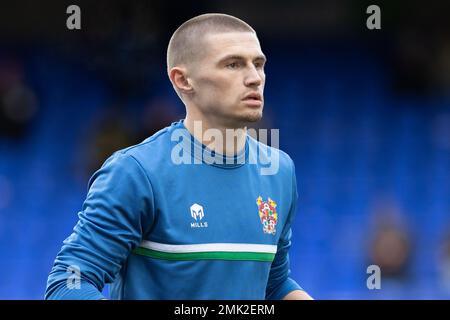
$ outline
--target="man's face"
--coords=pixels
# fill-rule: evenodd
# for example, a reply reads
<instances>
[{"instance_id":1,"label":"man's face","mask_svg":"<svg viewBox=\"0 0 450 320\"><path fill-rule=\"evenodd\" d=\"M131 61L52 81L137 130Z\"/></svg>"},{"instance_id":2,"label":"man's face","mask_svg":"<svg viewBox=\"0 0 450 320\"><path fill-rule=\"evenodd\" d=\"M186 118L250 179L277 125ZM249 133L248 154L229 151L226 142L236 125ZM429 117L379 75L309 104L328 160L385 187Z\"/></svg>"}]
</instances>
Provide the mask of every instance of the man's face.
<instances>
[{"instance_id":1,"label":"man's face","mask_svg":"<svg viewBox=\"0 0 450 320\"><path fill-rule=\"evenodd\" d=\"M265 59L256 35L249 32L230 32L228 33L213 33L205 35L203 42L203 54L192 66L189 71L189 75L194 91L192 98L194 103L207 118L212 120L216 123L232 128L236 128L244 126L251 122L260 121L262 114L264 101L263 94L265 79L264 67Z\"/></svg>"}]
</instances>

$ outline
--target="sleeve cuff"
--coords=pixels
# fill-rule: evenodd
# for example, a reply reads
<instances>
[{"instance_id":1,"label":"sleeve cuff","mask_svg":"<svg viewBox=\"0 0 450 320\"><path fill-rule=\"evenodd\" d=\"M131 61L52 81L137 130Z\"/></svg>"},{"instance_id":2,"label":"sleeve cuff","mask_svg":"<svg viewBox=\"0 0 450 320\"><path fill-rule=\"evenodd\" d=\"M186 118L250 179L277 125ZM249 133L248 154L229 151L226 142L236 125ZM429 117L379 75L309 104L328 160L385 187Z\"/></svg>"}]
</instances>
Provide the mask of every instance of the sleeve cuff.
<instances>
[{"instance_id":1,"label":"sleeve cuff","mask_svg":"<svg viewBox=\"0 0 450 320\"><path fill-rule=\"evenodd\" d=\"M82 281L79 289L73 288L75 289L69 289L65 284L65 283L55 290L51 294L46 297L46 299L51 300L99 300L105 298L99 291L86 281Z\"/></svg>"},{"instance_id":2,"label":"sleeve cuff","mask_svg":"<svg viewBox=\"0 0 450 320\"><path fill-rule=\"evenodd\" d=\"M273 293L269 298L268 296L268 300L280 300L284 298L289 292L296 290L303 290L297 283L297 282L292 279L288 277Z\"/></svg>"}]
</instances>

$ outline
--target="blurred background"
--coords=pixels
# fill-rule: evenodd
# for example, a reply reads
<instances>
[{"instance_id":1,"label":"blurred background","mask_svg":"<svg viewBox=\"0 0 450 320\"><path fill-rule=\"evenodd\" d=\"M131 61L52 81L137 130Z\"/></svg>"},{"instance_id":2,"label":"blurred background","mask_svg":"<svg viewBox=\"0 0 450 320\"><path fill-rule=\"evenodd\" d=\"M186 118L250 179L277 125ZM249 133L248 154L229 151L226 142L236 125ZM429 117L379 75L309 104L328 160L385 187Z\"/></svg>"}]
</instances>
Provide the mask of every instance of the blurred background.
<instances>
[{"instance_id":1,"label":"blurred background","mask_svg":"<svg viewBox=\"0 0 450 320\"><path fill-rule=\"evenodd\" d=\"M293 245L291 251L292 276L316 299L450 299L450 3L446 1L407 2L321 1L238 1L226 0L170 1L18 1L0 3L0 299L42 299L54 258L75 224L87 191L88 179L107 157L120 148L138 143L161 128L184 117L184 108L172 88L165 72L166 46L173 31L184 21L198 14L210 12L228 13L245 20L257 30L263 50L268 57L265 114L261 128L279 128L281 148L290 154L296 164L299 193L297 218L293 227ZM381 7L381 31L366 28L367 8L372 3ZM81 30L66 29L67 7L76 3L81 9ZM367 267L374 264L381 268L381 289L369 290L366 285Z\"/></svg>"}]
</instances>

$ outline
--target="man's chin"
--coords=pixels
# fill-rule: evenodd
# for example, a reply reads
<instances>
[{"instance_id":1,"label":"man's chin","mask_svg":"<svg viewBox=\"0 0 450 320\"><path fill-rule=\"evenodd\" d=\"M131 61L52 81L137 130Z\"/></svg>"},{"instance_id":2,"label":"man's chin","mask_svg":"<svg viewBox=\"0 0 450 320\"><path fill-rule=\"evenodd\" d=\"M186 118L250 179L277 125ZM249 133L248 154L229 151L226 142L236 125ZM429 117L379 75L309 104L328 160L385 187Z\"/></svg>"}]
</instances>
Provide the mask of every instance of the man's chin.
<instances>
[{"instance_id":1,"label":"man's chin","mask_svg":"<svg viewBox=\"0 0 450 320\"><path fill-rule=\"evenodd\" d=\"M247 118L244 122L247 124L251 124L259 122L262 118L262 116L258 117L251 117Z\"/></svg>"},{"instance_id":2,"label":"man's chin","mask_svg":"<svg viewBox=\"0 0 450 320\"><path fill-rule=\"evenodd\" d=\"M247 114L243 117L243 120L248 123L253 123L257 122L261 120L263 115L261 110L257 112L254 112Z\"/></svg>"},{"instance_id":3,"label":"man's chin","mask_svg":"<svg viewBox=\"0 0 450 320\"><path fill-rule=\"evenodd\" d=\"M259 121L262 119L263 113L262 106L261 108L252 110L247 110L238 116L241 121L245 123L254 123Z\"/></svg>"},{"instance_id":4,"label":"man's chin","mask_svg":"<svg viewBox=\"0 0 450 320\"><path fill-rule=\"evenodd\" d=\"M244 114L240 114L228 119L227 124L228 127L233 128L242 128L248 126L257 122L261 120L263 115L262 110L258 111L256 110L251 111L253 112L248 112Z\"/></svg>"}]
</instances>

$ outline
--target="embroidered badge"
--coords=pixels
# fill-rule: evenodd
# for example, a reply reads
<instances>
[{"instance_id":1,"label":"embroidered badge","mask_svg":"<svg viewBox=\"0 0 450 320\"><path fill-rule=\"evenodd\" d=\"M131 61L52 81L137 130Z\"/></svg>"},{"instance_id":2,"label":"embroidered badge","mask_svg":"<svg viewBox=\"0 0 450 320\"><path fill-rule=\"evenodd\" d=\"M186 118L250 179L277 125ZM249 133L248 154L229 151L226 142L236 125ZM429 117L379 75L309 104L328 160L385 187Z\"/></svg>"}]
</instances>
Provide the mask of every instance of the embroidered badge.
<instances>
[{"instance_id":1,"label":"embroidered badge","mask_svg":"<svg viewBox=\"0 0 450 320\"><path fill-rule=\"evenodd\" d=\"M278 216L276 210L277 204L269 197L267 202L263 200L261 196L259 196L256 201L256 203L258 206L259 215L261 222L263 225L263 229L264 233L275 235L276 231L276 225L278 220Z\"/></svg>"}]
</instances>

